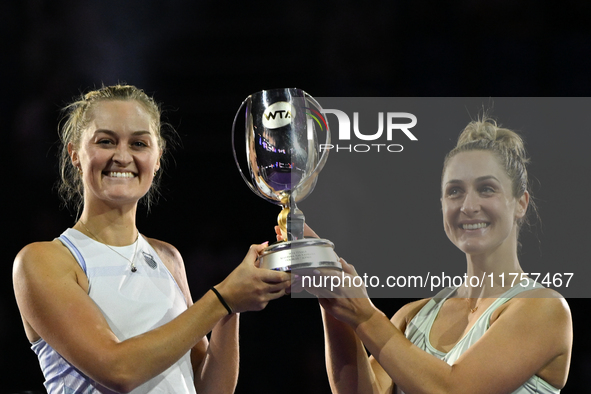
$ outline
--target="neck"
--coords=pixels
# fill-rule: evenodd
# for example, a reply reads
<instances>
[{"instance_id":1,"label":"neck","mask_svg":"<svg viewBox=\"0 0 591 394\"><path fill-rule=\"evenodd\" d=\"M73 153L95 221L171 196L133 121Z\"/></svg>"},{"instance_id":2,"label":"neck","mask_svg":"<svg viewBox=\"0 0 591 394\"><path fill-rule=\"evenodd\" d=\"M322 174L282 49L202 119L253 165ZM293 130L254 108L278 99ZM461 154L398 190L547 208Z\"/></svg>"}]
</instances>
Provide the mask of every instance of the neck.
<instances>
[{"instance_id":1,"label":"neck","mask_svg":"<svg viewBox=\"0 0 591 394\"><path fill-rule=\"evenodd\" d=\"M138 231L136 228L136 205L125 208L120 207L116 208L97 207L86 204L77 224L74 228L108 245L117 246L124 246L129 245L135 242L138 236Z\"/></svg>"},{"instance_id":2,"label":"neck","mask_svg":"<svg viewBox=\"0 0 591 394\"><path fill-rule=\"evenodd\" d=\"M466 282L462 287L462 297L471 298L479 298L494 297L499 295L511 288L511 285L519 282L520 276L523 271L520 265L517 254L517 242L516 237L503 243L493 250L486 253L475 255L466 254L467 262L467 277ZM471 277L478 277L478 286L475 278L470 282Z\"/></svg>"}]
</instances>

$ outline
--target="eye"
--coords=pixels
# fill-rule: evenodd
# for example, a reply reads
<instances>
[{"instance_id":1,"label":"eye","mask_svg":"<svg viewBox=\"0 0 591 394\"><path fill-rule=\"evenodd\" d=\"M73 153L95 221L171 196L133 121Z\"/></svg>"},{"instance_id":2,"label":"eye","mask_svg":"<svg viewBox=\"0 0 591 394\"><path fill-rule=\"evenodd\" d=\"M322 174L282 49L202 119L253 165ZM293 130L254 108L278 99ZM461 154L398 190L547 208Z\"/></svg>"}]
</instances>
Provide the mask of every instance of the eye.
<instances>
[{"instance_id":1,"label":"eye","mask_svg":"<svg viewBox=\"0 0 591 394\"><path fill-rule=\"evenodd\" d=\"M489 186L482 186L480 190L481 192L487 194L491 194L495 192L495 189L493 187Z\"/></svg>"},{"instance_id":2,"label":"eye","mask_svg":"<svg viewBox=\"0 0 591 394\"><path fill-rule=\"evenodd\" d=\"M97 141L97 144L102 144L106 145L114 143L113 142L113 141L109 139L101 139Z\"/></svg>"},{"instance_id":3,"label":"eye","mask_svg":"<svg viewBox=\"0 0 591 394\"><path fill-rule=\"evenodd\" d=\"M451 187L447 189L446 195L449 197L456 197L461 194L461 189L458 187Z\"/></svg>"},{"instance_id":4,"label":"eye","mask_svg":"<svg viewBox=\"0 0 591 394\"><path fill-rule=\"evenodd\" d=\"M147 146L149 145L142 141L136 141L132 143L133 148L134 147L142 148L145 147L149 147Z\"/></svg>"}]
</instances>

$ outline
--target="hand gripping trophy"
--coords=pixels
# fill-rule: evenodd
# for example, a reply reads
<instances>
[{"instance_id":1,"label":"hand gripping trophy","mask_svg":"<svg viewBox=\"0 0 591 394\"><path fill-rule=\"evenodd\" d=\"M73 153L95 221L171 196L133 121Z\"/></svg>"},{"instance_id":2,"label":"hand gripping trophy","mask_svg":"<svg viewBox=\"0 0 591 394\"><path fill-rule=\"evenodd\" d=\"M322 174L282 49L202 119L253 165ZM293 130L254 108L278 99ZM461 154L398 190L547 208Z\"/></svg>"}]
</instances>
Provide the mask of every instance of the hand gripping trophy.
<instances>
[{"instance_id":1,"label":"hand gripping trophy","mask_svg":"<svg viewBox=\"0 0 591 394\"><path fill-rule=\"evenodd\" d=\"M232 132L232 142L235 160L242 177L253 192L262 198L283 208L278 217L278 223L284 240L267 247L260 257L260 267L283 271L320 268L342 269L334 250L334 244L327 240L315 238L303 238L305 216L296 206L312 192L316 184L319 173L327 160L328 150L319 155L319 144L317 130L326 130L326 143L330 144L330 130L321 113L322 109L315 99L301 89L284 89L264 90L250 95L242 104L235 117ZM245 145L248 176L242 169L236 153L235 140L236 122L245 104Z\"/></svg>"}]
</instances>

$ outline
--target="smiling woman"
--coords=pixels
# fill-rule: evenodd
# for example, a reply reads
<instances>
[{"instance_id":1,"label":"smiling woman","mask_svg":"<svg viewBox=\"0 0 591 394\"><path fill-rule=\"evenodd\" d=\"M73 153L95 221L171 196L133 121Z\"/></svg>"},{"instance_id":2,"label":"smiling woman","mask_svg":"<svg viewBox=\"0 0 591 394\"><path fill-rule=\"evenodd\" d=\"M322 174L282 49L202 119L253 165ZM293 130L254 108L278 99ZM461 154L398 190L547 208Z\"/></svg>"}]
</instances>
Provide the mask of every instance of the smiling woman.
<instances>
[{"instance_id":1,"label":"smiling woman","mask_svg":"<svg viewBox=\"0 0 591 394\"><path fill-rule=\"evenodd\" d=\"M305 289L318 296L322 307L329 379L334 393L482 393L549 394L558 393L567 381L572 347L572 321L568 305L561 295L536 283L523 272L518 259L518 234L532 207L528 186L525 151L521 138L513 131L501 128L492 120L484 119L469 124L460 136L457 146L446 157L443 170L441 199L444 229L450 241L464 253L466 260L466 283L445 289L433 297L406 304L390 320L370 302L364 288L340 287L333 290L311 287ZM354 278L358 275L353 267L342 260L343 269L349 277ZM503 278L517 275L522 282L509 283ZM491 278L473 286L471 278ZM373 355L367 358L366 347Z\"/></svg>"},{"instance_id":2,"label":"smiling woman","mask_svg":"<svg viewBox=\"0 0 591 394\"><path fill-rule=\"evenodd\" d=\"M89 92L66 107L67 116L60 135L62 146L60 161L61 184L59 190L64 201L80 211L83 202L82 169L78 166L72 166L71 155L73 147L80 147L85 130L94 122L95 133L102 131L105 135L104 144L111 144L117 135L115 131L107 127L109 121L118 129L120 125L116 121L128 114L132 115L133 121L140 123L132 126L138 127L134 133L151 137L149 142L155 142L160 152L159 160L164 161L166 155L168 127L160 122L161 111L159 105L141 90L131 86L116 85ZM148 192L142 199L148 207L154 201L157 194L160 177L156 171ZM111 118L111 111L100 111L100 107L106 105L118 110L112 113L114 118L118 115L119 119ZM140 140L135 143L139 149L144 142ZM97 121L104 124L97 125Z\"/></svg>"},{"instance_id":3,"label":"smiling woman","mask_svg":"<svg viewBox=\"0 0 591 394\"><path fill-rule=\"evenodd\" d=\"M151 117L138 101L105 101L96 104L93 110L93 115L81 137L77 147L70 143L67 148L71 161L83 178L84 190L84 205L89 205L89 199L95 198L109 200L127 201L132 205L148 192L152 185L153 179L160 167L160 158L163 152L158 142L158 131L151 128Z\"/></svg>"},{"instance_id":4,"label":"smiling woman","mask_svg":"<svg viewBox=\"0 0 591 394\"><path fill-rule=\"evenodd\" d=\"M176 248L165 242L143 236L136 227L137 203L153 190L155 176L159 173L166 145L161 131L159 107L142 91L132 86L116 85L90 92L68 107L67 120L62 128L61 193L65 199L74 198L79 215L75 224L52 242L39 242L28 245L16 256L13 272L15 293L27 337L39 359L48 393L78 393L147 392L192 393L196 392L229 393L234 391L238 374L238 312L263 309L269 301L289 292L289 273L260 269L254 264L265 245L252 245L245 259L229 276L194 303L189 289L183 260Z\"/></svg>"}]
</instances>

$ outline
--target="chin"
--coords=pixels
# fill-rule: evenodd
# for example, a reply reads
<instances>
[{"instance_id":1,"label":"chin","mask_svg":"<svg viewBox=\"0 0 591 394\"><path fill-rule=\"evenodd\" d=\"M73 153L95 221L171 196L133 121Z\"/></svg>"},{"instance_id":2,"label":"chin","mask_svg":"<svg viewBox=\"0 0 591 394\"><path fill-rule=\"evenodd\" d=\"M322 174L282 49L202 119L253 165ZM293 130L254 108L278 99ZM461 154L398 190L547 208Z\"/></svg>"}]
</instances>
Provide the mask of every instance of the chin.
<instances>
[{"instance_id":1,"label":"chin","mask_svg":"<svg viewBox=\"0 0 591 394\"><path fill-rule=\"evenodd\" d=\"M138 196L125 194L125 195L112 194L104 197L104 198L112 203L125 205L134 203L138 203L142 196Z\"/></svg>"},{"instance_id":2,"label":"chin","mask_svg":"<svg viewBox=\"0 0 591 394\"><path fill-rule=\"evenodd\" d=\"M471 241L469 242L462 242L456 243L456 245L460 250L466 254L473 255L477 255L482 254L487 252L490 248L483 244L484 243Z\"/></svg>"}]
</instances>

